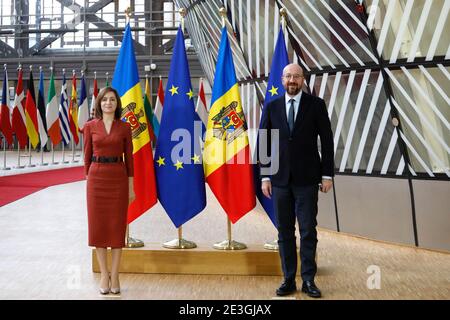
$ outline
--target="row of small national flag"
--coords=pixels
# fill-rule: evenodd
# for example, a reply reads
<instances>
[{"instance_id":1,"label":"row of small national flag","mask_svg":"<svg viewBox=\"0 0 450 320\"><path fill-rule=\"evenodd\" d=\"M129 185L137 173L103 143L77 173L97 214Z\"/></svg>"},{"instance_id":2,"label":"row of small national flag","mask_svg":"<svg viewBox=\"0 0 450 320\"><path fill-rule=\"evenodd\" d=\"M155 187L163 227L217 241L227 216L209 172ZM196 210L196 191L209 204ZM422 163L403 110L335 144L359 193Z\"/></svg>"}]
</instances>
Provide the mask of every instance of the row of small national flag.
<instances>
[{"instance_id":1,"label":"row of small national flag","mask_svg":"<svg viewBox=\"0 0 450 320\"><path fill-rule=\"evenodd\" d=\"M123 109L121 117L131 125L133 134L134 186L136 197L129 207L128 223L132 222L159 201L175 226L179 227L200 213L206 206L206 181L232 223L236 222L255 207L257 197L275 225L272 200L265 198L260 192L260 179L256 165L252 165L246 121L241 102L232 54L226 27L223 28L217 60L209 112L207 110L202 85L195 108L188 62L185 49L184 35L180 26L177 33L164 98L161 83L158 92L158 103L165 104L163 108L155 108L162 113L151 113L147 82L143 102L136 60L130 27L127 23L119 55L116 64L112 85L120 95ZM272 63L265 103L285 94L281 82L282 69L289 63L283 34L281 27ZM155 151L153 157L151 146L152 135L157 135ZM204 149L199 145L205 130ZM142 121L142 114L147 114L148 124ZM199 122L205 125L204 130L198 130Z\"/></svg>"},{"instance_id":2,"label":"row of small national flag","mask_svg":"<svg viewBox=\"0 0 450 320\"><path fill-rule=\"evenodd\" d=\"M13 145L13 136L15 135L20 148L25 147L29 142L32 148L44 147L50 139L54 146L62 142L67 146L72 140L77 146L80 140L80 132L87 121L93 117L95 99L99 93L97 78L95 77L93 83L93 90L90 107L88 102L85 77L82 73L80 95L77 94L77 80L75 72L73 72L71 94L69 100L65 71L63 75L59 102L56 93L53 69L50 77L47 95L47 102L45 102L44 85L44 73L41 69L38 90L38 95L36 99L32 69L30 71L26 94L23 89L23 71L21 67L18 68L18 77L14 102L10 105L8 73L5 66L2 90L2 96L0 112L0 132L9 146ZM152 111L150 88L148 79L146 79L144 99L144 104L151 134L151 140L155 142L158 135L164 99L163 83L160 79L155 109ZM201 118L206 126L207 119L206 101L202 82L201 80L197 107ZM110 86L107 81L106 86Z\"/></svg>"},{"instance_id":3,"label":"row of small national flag","mask_svg":"<svg viewBox=\"0 0 450 320\"><path fill-rule=\"evenodd\" d=\"M21 149L29 143L32 148L37 148L40 143L42 149L50 139L54 146L62 142L66 145L73 139L74 143L78 145L80 130L90 118L90 113L87 96L86 84L84 74L81 79L81 91L78 98L77 93L77 79L74 71L72 78L72 87L70 101L68 97L65 72L63 72L61 91L59 102L56 93L54 75L53 70L50 77L46 103L44 92L44 73L40 69L40 75L37 100L36 98L33 75L31 68L27 85L27 91L24 95L23 84L23 71L21 67L18 68L18 78L12 112L9 103L9 96L8 75L5 67L3 82L2 98L0 116L0 130L9 146L13 144L13 133ZM97 79L94 79L92 102L93 103L98 93Z\"/></svg>"}]
</instances>

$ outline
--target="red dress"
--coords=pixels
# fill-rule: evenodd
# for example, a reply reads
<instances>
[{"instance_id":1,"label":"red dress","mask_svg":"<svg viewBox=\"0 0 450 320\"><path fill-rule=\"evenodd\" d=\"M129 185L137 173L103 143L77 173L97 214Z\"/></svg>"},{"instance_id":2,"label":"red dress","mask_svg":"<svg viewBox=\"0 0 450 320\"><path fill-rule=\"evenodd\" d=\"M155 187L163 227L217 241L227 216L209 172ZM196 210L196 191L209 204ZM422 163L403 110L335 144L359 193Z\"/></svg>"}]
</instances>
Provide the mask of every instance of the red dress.
<instances>
[{"instance_id":1,"label":"red dress","mask_svg":"<svg viewBox=\"0 0 450 320\"><path fill-rule=\"evenodd\" d=\"M127 222L128 198L128 178L133 176L132 138L130 124L118 120L114 120L108 135L103 120L96 119L86 123L83 129L84 135L84 162L87 179L87 197L89 246L120 248L124 247ZM121 157L124 155L124 162L108 163L91 162L92 156Z\"/></svg>"}]
</instances>

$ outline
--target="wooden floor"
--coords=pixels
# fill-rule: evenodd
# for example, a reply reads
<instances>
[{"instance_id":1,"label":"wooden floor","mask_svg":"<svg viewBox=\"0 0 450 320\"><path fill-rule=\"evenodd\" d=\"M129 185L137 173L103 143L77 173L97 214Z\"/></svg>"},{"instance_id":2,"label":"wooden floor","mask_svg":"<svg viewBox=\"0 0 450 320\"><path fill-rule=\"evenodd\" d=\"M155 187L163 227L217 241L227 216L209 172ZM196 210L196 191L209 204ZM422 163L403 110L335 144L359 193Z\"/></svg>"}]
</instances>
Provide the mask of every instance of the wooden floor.
<instances>
[{"instance_id":1,"label":"wooden floor","mask_svg":"<svg viewBox=\"0 0 450 320\"><path fill-rule=\"evenodd\" d=\"M274 292L282 280L280 276L183 275L167 274L121 274L122 292L120 296L99 296L98 291L99 274L92 272L91 249L87 245L87 225L85 195L85 181L52 187L0 208L0 299L231 299L269 300L276 298ZM322 290L324 299L450 299L450 254L435 252L372 241L326 231L319 229L317 286ZM208 191L208 209L183 226L184 238L207 246L226 239L226 217L212 194ZM160 243L176 238L177 232L161 207L157 205L131 225L131 235L148 243ZM233 239L249 244L259 244L275 239L276 232L264 213L255 209L233 226ZM310 299L303 294L298 292L289 299ZM375 280L379 270L379 290Z\"/></svg>"}]
</instances>

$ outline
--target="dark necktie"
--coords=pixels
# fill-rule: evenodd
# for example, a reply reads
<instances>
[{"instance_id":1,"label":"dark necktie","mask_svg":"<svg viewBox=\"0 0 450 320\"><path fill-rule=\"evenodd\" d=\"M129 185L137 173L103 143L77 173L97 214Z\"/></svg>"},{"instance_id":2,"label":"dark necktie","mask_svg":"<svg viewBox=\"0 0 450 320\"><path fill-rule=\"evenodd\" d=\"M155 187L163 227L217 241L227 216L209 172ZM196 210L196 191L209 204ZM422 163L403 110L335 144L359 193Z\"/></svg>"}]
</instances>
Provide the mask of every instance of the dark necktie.
<instances>
[{"instance_id":1,"label":"dark necktie","mask_svg":"<svg viewBox=\"0 0 450 320\"><path fill-rule=\"evenodd\" d=\"M288 123L290 131L290 134L292 134L294 127L294 106L295 100L293 99L291 99L289 100L290 104L288 116Z\"/></svg>"}]
</instances>

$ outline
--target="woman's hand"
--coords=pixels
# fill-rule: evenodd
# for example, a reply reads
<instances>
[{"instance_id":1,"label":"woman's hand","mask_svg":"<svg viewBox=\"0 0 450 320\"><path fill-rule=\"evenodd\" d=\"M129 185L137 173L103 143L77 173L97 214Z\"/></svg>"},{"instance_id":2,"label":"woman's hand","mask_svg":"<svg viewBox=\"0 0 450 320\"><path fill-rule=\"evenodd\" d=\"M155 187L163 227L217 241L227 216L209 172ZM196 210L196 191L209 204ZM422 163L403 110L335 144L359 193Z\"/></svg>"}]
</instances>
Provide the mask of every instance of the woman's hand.
<instances>
[{"instance_id":1,"label":"woman's hand","mask_svg":"<svg viewBox=\"0 0 450 320\"><path fill-rule=\"evenodd\" d=\"M135 200L136 196L134 192L134 190L133 177L129 177L129 188L128 203L130 204Z\"/></svg>"}]
</instances>

